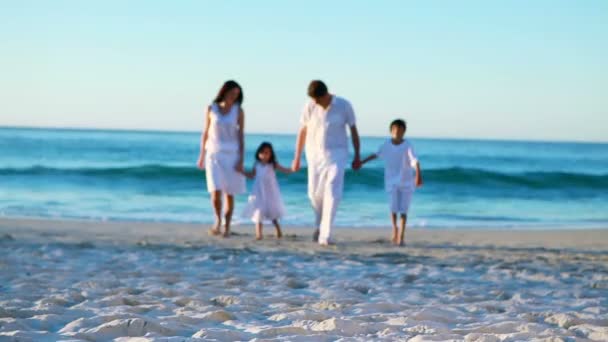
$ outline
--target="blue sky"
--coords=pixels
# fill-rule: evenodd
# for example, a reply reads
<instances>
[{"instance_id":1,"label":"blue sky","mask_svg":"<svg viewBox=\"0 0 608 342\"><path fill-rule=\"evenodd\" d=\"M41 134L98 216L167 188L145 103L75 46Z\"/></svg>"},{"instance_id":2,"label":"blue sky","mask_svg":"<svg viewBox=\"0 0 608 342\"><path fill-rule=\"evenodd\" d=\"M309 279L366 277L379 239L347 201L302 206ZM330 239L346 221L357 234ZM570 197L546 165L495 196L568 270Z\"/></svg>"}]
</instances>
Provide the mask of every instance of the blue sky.
<instances>
[{"instance_id":1,"label":"blue sky","mask_svg":"<svg viewBox=\"0 0 608 342\"><path fill-rule=\"evenodd\" d=\"M353 103L362 135L384 135L389 121L396 117L407 118L412 136L517 139L608 141L608 1L298 1L2 1L0 17L0 126L21 126L191 130L202 129L203 109L213 97L224 80L235 79L245 88L246 131L295 133L307 85L313 77L325 80L333 93L346 97Z\"/></svg>"}]
</instances>

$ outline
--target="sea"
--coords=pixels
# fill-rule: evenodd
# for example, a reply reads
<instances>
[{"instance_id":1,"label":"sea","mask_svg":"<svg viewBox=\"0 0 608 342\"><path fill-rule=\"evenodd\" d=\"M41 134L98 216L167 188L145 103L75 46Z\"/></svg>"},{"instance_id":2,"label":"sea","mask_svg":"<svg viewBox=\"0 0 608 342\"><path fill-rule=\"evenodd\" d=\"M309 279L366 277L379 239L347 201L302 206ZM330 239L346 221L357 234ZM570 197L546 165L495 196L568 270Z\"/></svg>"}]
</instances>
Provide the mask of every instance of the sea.
<instances>
[{"instance_id":1,"label":"sea","mask_svg":"<svg viewBox=\"0 0 608 342\"><path fill-rule=\"evenodd\" d=\"M172 222L212 223L213 216L205 181L205 172L195 168L200 144L200 132L184 132L10 128L0 128L0 217L36 217L40 218ZM521 229L604 228L608 226L608 143L551 142L457 139L438 139L407 137L414 147L420 159L424 185L415 192L408 219L408 227L471 229ZM390 225L387 196L383 189L383 166L381 161L374 161L358 171L346 171L344 194L335 222L336 226L370 228ZM307 177L305 167L298 173L278 176L287 214L282 220L284 225L312 226L313 216L306 194ZM296 136L279 134L247 134L246 139L246 168L254 163L254 151L262 141L272 142L280 164L291 165ZM374 153L387 137L362 137L362 156ZM235 224L250 224L250 220L240 214L247 200L247 193L236 197Z\"/></svg>"}]
</instances>

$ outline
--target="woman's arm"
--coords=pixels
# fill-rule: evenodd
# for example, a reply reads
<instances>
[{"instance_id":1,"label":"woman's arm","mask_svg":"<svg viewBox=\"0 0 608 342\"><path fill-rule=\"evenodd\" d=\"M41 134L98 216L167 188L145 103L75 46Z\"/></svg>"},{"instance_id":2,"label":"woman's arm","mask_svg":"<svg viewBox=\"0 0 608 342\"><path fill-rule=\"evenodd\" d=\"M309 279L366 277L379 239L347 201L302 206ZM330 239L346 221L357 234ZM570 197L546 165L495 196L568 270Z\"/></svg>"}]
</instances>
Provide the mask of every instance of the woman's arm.
<instances>
[{"instance_id":1,"label":"woman's arm","mask_svg":"<svg viewBox=\"0 0 608 342\"><path fill-rule=\"evenodd\" d=\"M242 108L239 108L238 126L239 154L239 159L236 166L235 167L237 171L242 171L243 169L244 155L244 112Z\"/></svg>"},{"instance_id":2,"label":"woman's arm","mask_svg":"<svg viewBox=\"0 0 608 342\"><path fill-rule=\"evenodd\" d=\"M211 106L208 106L207 109L205 116L205 126L202 133L201 138L200 147L199 158L197 162L197 165L199 169L204 169L205 167L204 160L205 162L205 156L206 150L205 152L206 145L208 138L208 132L210 124L210 116Z\"/></svg>"}]
</instances>

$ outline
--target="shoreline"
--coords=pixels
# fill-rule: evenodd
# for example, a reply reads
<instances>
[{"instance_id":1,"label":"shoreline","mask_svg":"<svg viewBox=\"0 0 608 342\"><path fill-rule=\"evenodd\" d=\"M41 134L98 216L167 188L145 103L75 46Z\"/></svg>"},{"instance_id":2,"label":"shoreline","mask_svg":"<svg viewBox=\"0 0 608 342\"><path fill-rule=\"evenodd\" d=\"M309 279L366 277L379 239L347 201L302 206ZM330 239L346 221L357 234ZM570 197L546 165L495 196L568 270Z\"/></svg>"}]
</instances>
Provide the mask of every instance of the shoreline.
<instances>
[{"instance_id":1,"label":"shoreline","mask_svg":"<svg viewBox=\"0 0 608 342\"><path fill-rule=\"evenodd\" d=\"M213 246L233 248L250 247L270 247L283 250L323 250L362 253L380 252L385 251L406 253L413 248L522 248L537 248L582 251L608 251L608 229L585 228L559 229L500 229L491 227L486 229L432 228L407 228L405 237L406 245L403 249L389 244L390 227L376 227L367 229L360 227L336 227L332 230L338 245L325 249L311 242L312 228L301 226L283 226L284 239L276 240L272 234L274 230L270 225L265 225L263 241L254 241L254 228L252 224L233 226L231 238L224 238L207 235L208 224L129 221L105 221L70 219L20 218L0 218L0 237L31 242L93 243L102 244L168 244L180 246Z\"/></svg>"}]
</instances>

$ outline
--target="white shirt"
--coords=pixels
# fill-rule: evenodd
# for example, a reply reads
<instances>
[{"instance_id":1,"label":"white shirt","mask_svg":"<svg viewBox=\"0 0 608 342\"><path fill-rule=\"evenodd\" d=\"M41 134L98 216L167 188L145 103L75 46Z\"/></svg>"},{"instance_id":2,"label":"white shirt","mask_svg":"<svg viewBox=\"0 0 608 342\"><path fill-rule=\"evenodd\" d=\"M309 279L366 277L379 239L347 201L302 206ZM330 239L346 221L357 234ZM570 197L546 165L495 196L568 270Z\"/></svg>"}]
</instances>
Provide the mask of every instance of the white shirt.
<instances>
[{"instance_id":1,"label":"white shirt","mask_svg":"<svg viewBox=\"0 0 608 342\"><path fill-rule=\"evenodd\" d=\"M310 100L304 107L300 121L300 124L307 127L306 143L306 155L308 163L337 163L342 166L345 166L348 160L348 148L347 127L355 125L355 117L353 109L351 105L346 99L333 95L331 102L327 110L313 101L315 100Z\"/></svg>"},{"instance_id":2,"label":"white shirt","mask_svg":"<svg viewBox=\"0 0 608 342\"><path fill-rule=\"evenodd\" d=\"M398 145L393 144L391 139L387 139L380 147L376 155L385 162L385 167L384 171L385 179L385 187L386 191L390 191L395 188L410 190L414 190L415 186L414 177L416 164L418 163L418 159L412 145L405 139Z\"/></svg>"}]
</instances>

